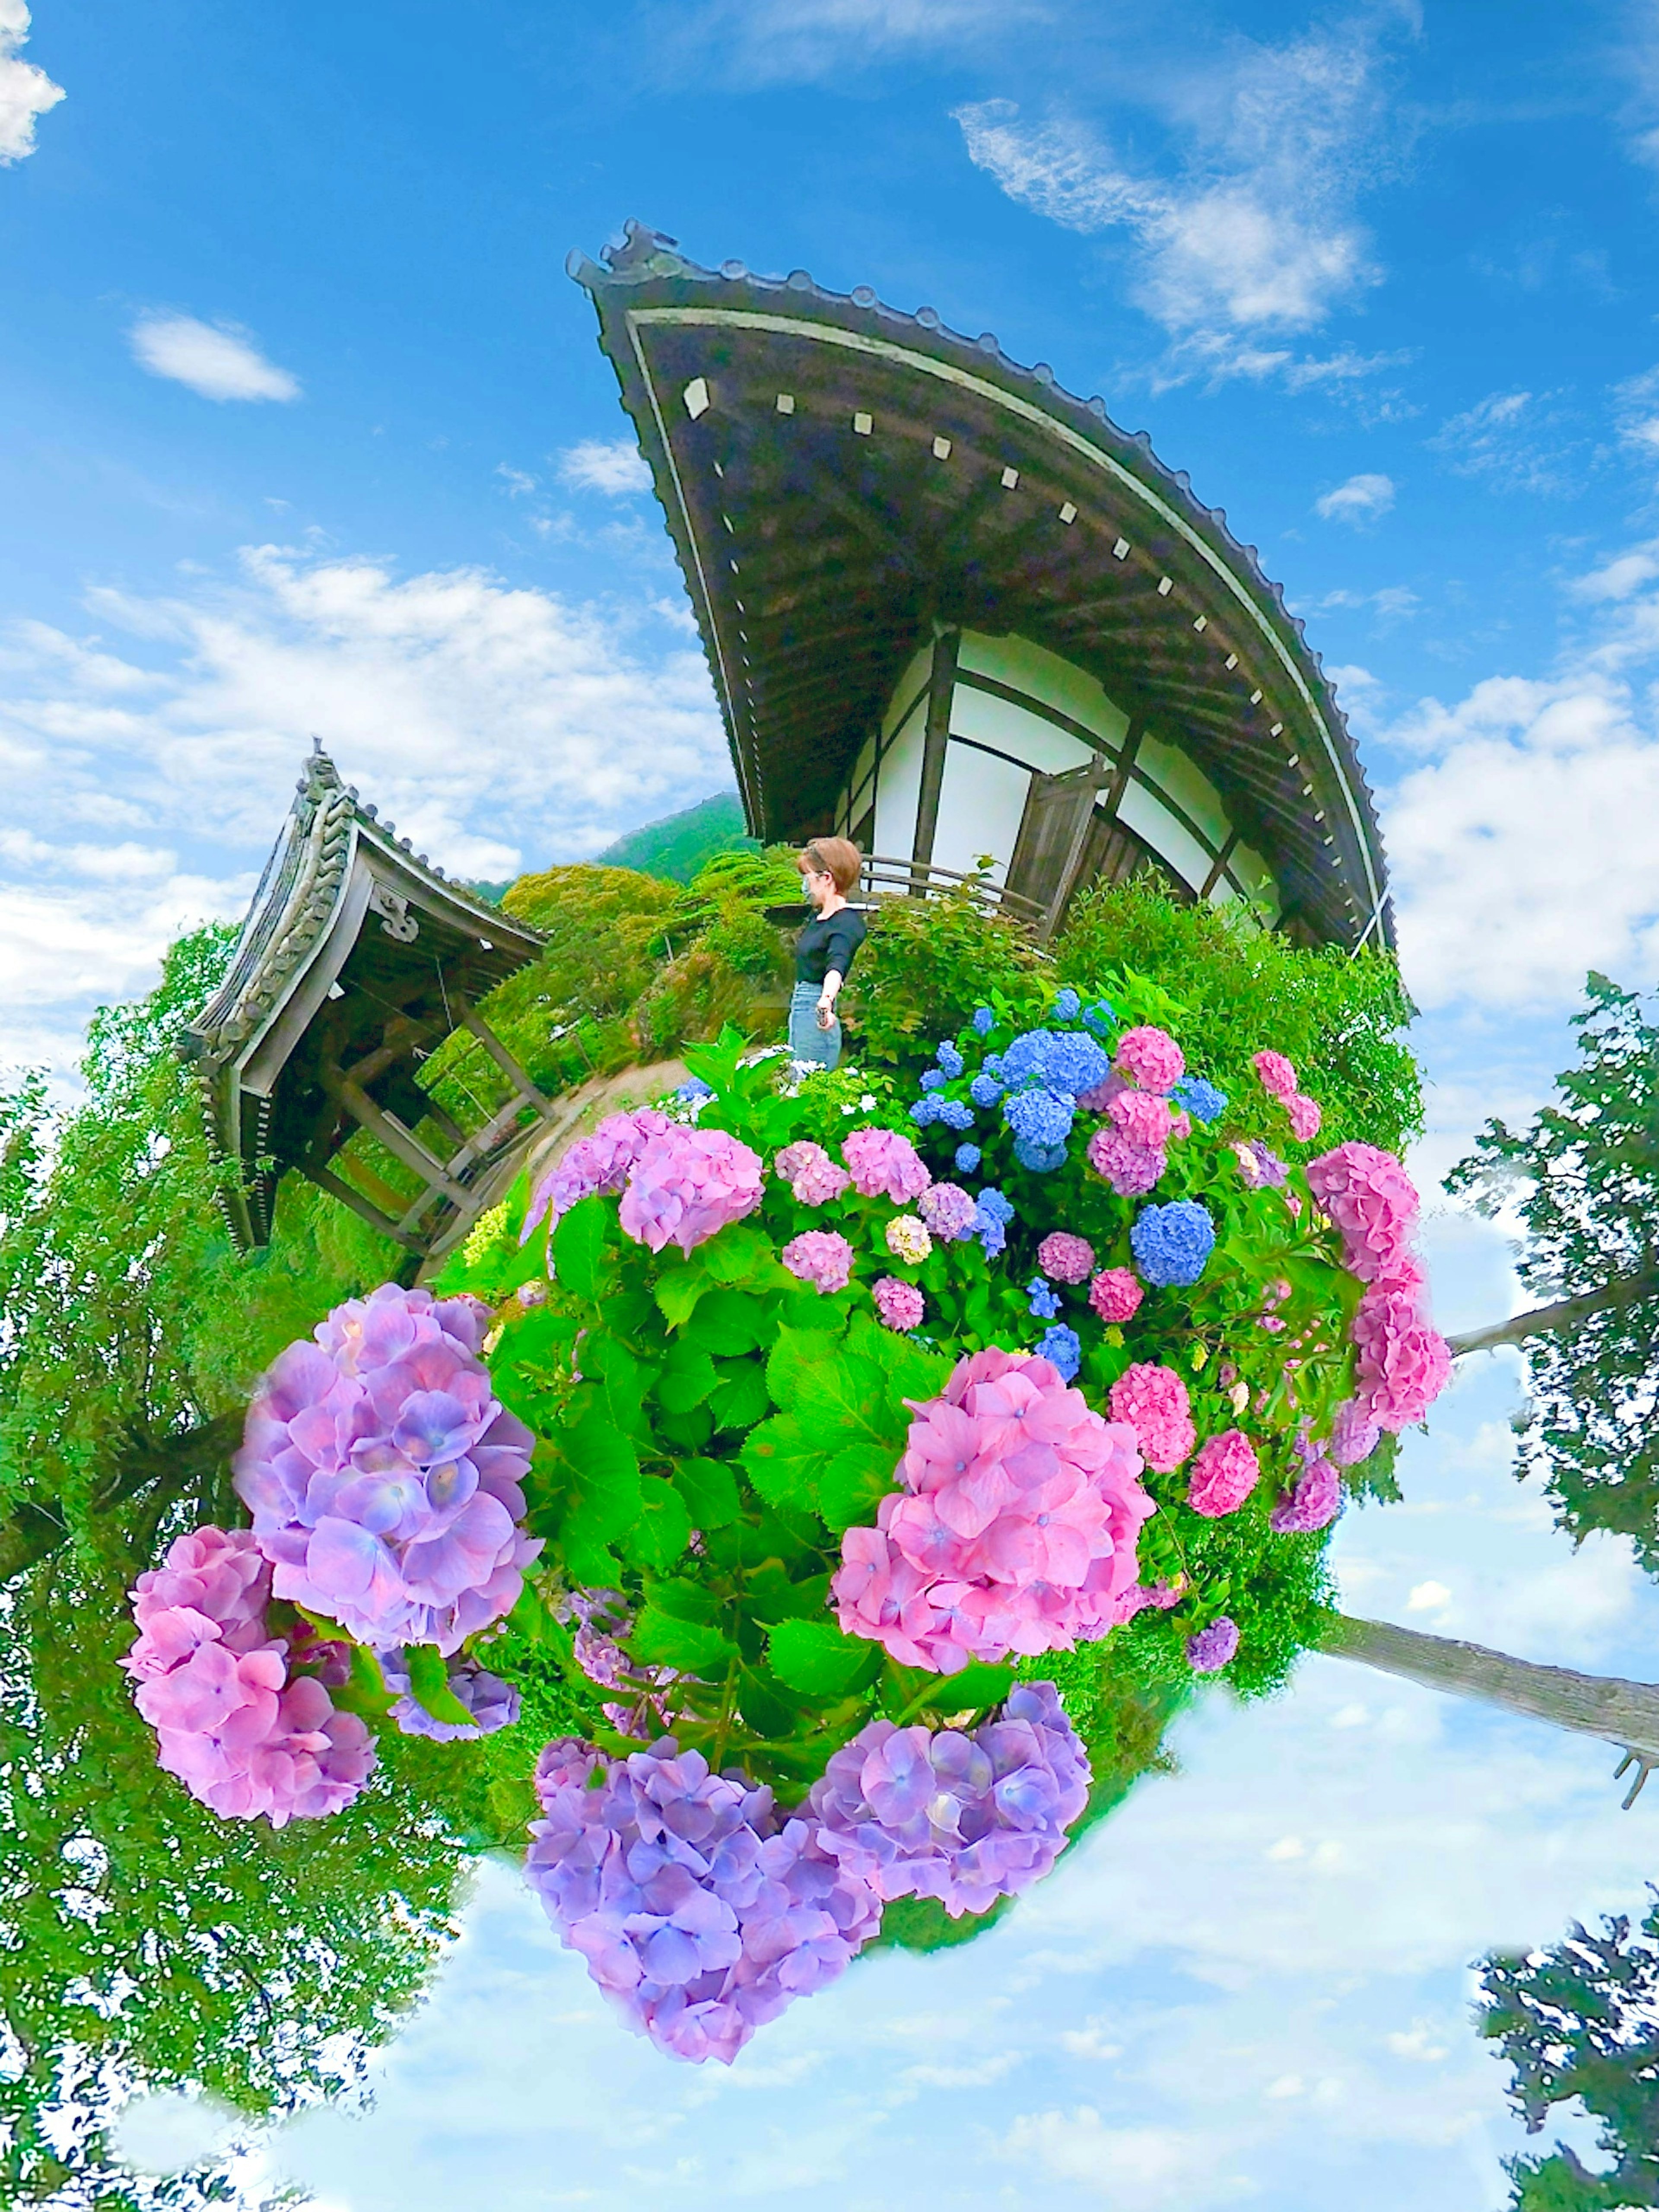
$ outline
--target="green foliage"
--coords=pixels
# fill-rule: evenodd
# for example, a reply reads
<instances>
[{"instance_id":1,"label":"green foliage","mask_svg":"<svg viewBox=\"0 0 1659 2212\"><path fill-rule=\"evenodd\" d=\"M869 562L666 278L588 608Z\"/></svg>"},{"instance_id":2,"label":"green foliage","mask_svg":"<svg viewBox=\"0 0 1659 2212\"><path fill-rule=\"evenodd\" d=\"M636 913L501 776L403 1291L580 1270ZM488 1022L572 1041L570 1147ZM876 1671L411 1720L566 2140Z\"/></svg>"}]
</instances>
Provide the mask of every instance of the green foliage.
<instances>
[{"instance_id":1,"label":"green foliage","mask_svg":"<svg viewBox=\"0 0 1659 2212\"><path fill-rule=\"evenodd\" d=\"M1132 970L1155 981L1180 1006L1178 1031L1190 1063L1237 1098L1256 1091L1249 1058L1264 1047L1285 1053L1324 1111L1316 1151L1354 1138L1397 1152L1423 1128L1420 1087L1415 1061L1401 1035L1413 1013L1392 956L1369 951L1354 958L1338 947L1308 948L1259 927L1241 908L1177 903L1145 878L1086 891L1074 901L1054 950L1057 966L1069 975L1097 977L1109 990L1111 972Z\"/></svg>"},{"instance_id":2,"label":"green foliage","mask_svg":"<svg viewBox=\"0 0 1659 2212\"><path fill-rule=\"evenodd\" d=\"M747 836L741 805L736 792L724 792L625 836L596 856L595 866L631 869L689 884L710 860L726 852L758 851L757 842Z\"/></svg>"},{"instance_id":3,"label":"green foliage","mask_svg":"<svg viewBox=\"0 0 1659 2212\"><path fill-rule=\"evenodd\" d=\"M1627 1917L1606 1917L1599 1938L1575 1923L1565 1942L1541 1954L1492 1955L1482 1962L1478 2024L1513 2070L1510 2095L1531 2134L1540 2132L1553 2111L1577 2100L1599 2125L1597 2147L1611 2164L1594 2173L1563 2143L1545 2159L1522 2157L1507 2160L1516 2212L1624 2212L1624 2208L1659 2205L1659 1905L1657 1900L1634 1938Z\"/></svg>"},{"instance_id":4,"label":"green foliage","mask_svg":"<svg viewBox=\"0 0 1659 2212\"><path fill-rule=\"evenodd\" d=\"M1659 1030L1644 999L1593 973L1587 982L1588 1006L1573 1018L1580 1048L1577 1064L1557 1078L1557 1099L1518 1130L1494 1119L1446 1181L1449 1190L1467 1195L1483 1214L1516 1211L1525 1228L1519 1268L1527 1292L1540 1304L1630 1279L1652 1278L1644 1295L1609 1303L1571 1327L1530 1336L1527 1342L1531 1401L1522 1427L1522 1473L1544 1475L1558 1521L1578 1541L1595 1528L1630 1535L1649 1571L1659 1571L1659 1433L1652 1412L1659 1381Z\"/></svg>"},{"instance_id":5,"label":"green foliage","mask_svg":"<svg viewBox=\"0 0 1659 2212\"><path fill-rule=\"evenodd\" d=\"M1045 963L1028 936L1011 924L975 907L967 889L924 900L885 899L869 918L868 933L843 1000L844 1018L856 1035L861 1058L876 1065L901 1066L940 1036L954 1035L966 1012L996 991L1015 995L1041 973Z\"/></svg>"}]
</instances>

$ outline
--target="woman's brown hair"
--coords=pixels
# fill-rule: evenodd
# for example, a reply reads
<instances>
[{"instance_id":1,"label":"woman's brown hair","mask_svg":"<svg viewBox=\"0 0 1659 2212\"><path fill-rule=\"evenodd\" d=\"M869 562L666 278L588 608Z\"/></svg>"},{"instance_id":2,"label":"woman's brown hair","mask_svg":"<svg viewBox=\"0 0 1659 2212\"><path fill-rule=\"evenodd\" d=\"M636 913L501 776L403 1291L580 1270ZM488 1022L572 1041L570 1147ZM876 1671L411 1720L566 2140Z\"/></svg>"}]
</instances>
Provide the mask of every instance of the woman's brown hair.
<instances>
[{"instance_id":1,"label":"woman's brown hair","mask_svg":"<svg viewBox=\"0 0 1659 2212\"><path fill-rule=\"evenodd\" d=\"M842 837L826 837L811 840L798 856L796 864L799 872L830 873L842 896L848 895L858 883L861 867L861 857L856 846Z\"/></svg>"}]
</instances>

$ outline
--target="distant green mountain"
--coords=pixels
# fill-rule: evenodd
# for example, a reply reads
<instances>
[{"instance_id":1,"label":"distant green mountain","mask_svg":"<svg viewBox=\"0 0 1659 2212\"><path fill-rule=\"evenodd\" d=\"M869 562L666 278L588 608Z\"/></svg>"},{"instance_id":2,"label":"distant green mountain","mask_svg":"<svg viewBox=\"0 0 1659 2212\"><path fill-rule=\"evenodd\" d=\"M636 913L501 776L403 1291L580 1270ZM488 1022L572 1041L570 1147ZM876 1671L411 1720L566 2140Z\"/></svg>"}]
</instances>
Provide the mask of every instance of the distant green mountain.
<instances>
[{"instance_id":1,"label":"distant green mountain","mask_svg":"<svg viewBox=\"0 0 1659 2212\"><path fill-rule=\"evenodd\" d=\"M758 851L758 842L746 835L739 799L735 792L725 792L627 835L595 856L594 864L627 868L686 884L708 860L726 851Z\"/></svg>"}]
</instances>

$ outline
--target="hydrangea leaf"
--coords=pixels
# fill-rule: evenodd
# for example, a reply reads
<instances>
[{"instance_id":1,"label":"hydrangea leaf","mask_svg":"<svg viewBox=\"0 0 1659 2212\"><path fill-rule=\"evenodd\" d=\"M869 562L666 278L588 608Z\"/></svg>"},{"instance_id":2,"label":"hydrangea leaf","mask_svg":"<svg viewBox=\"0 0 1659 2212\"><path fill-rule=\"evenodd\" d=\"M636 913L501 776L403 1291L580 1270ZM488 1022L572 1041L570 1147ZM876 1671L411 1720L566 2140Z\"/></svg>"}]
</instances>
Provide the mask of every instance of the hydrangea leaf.
<instances>
[{"instance_id":1,"label":"hydrangea leaf","mask_svg":"<svg viewBox=\"0 0 1659 2212\"><path fill-rule=\"evenodd\" d=\"M786 1412L795 1409L813 1371L826 1357L827 1347L823 1332L816 1329L809 1331L787 1326L781 1328L766 1364L766 1384L772 1400Z\"/></svg>"},{"instance_id":2,"label":"hydrangea leaf","mask_svg":"<svg viewBox=\"0 0 1659 2212\"><path fill-rule=\"evenodd\" d=\"M824 1462L823 1444L792 1413L777 1414L750 1431L741 1453L742 1465L764 1502L782 1511L813 1511L817 1505L817 1486Z\"/></svg>"},{"instance_id":3,"label":"hydrangea leaf","mask_svg":"<svg viewBox=\"0 0 1659 2212\"><path fill-rule=\"evenodd\" d=\"M474 1727L474 1716L449 1687L447 1663L434 1644L413 1644L405 1647L405 1658L410 1674L410 1696L434 1719L450 1725Z\"/></svg>"},{"instance_id":4,"label":"hydrangea leaf","mask_svg":"<svg viewBox=\"0 0 1659 2212\"><path fill-rule=\"evenodd\" d=\"M633 1446L595 1407L562 1438L568 1504L558 1540L568 1566L577 1581L602 1585L606 1578L607 1545L626 1535L640 1518L642 1504L640 1474Z\"/></svg>"},{"instance_id":5,"label":"hydrangea leaf","mask_svg":"<svg viewBox=\"0 0 1659 2212\"><path fill-rule=\"evenodd\" d=\"M713 1625L721 1603L716 1594L701 1583L683 1577L659 1579L652 1583L649 1595L652 1606L676 1620L703 1626Z\"/></svg>"},{"instance_id":6,"label":"hydrangea leaf","mask_svg":"<svg viewBox=\"0 0 1659 2212\"><path fill-rule=\"evenodd\" d=\"M738 1677L738 1704L744 1721L758 1735L774 1741L787 1737L799 1729L801 1716L800 1706L787 1696L771 1670L745 1666Z\"/></svg>"},{"instance_id":7,"label":"hydrangea leaf","mask_svg":"<svg viewBox=\"0 0 1659 2212\"><path fill-rule=\"evenodd\" d=\"M908 1335L883 1328L866 1313L854 1314L847 1335L849 1348L873 1361L884 1371L890 1396L894 1401L929 1399L942 1394L954 1364L950 1355L931 1352Z\"/></svg>"},{"instance_id":8,"label":"hydrangea leaf","mask_svg":"<svg viewBox=\"0 0 1659 2212\"><path fill-rule=\"evenodd\" d=\"M901 1449L909 1418L896 1393L891 1390L886 1371L872 1358L838 1348L818 1359L804 1376L794 1403L794 1413L809 1428L826 1440L881 1443L893 1449Z\"/></svg>"},{"instance_id":9,"label":"hydrangea leaf","mask_svg":"<svg viewBox=\"0 0 1659 2212\"><path fill-rule=\"evenodd\" d=\"M562 1285L579 1297L592 1300L599 1298L603 1283L605 1252L617 1219L615 1203L596 1194L580 1200L562 1216L550 1238L550 1248L556 1279Z\"/></svg>"},{"instance_id":10,"label":"hydrangea leaf","mask_svg":"<svg viewBox=\"0 0 1659 2212\"><path fill-rule=\"evenodd\" d=\"M723 1462L703 1456L682 1461L673 1468L672 1480L690 1511L694 1526L707 1531L728 1527L738 1519L740 1509L738 1491L732 1473Z\"/></svg>"},{"instance_id":11,"label":"hydrangea leaf","mask_svg":"<svg viewBox=\"0 0 1659 2212\"><path fill-rule=\"evenodd\" d=\"M868 1441L846 1446L820 1464L815 1501L828 1527L837 1535L850 1526L873 1524L881 1499L894 1490L899 1450L882 1441Z\"/></svg>"},{"instance_id":12,"label":"hydrangea leaf","mask_svg":"<svg viewBox=\"0 0 1659 2212\"><path fill-rule=\"evenodd\" d=\"M678 1490L665 1478L655 1475L641 1476L641 1517L632 1535L630 1548L644 1563L662 1570L672 1565L685 1553L692 1526L688 1510Z\"/></svg>"},{"instance_id":13,"label":"hydrangea leaf","mask_svg":"<svg viewBox=\"0 0 1659 2212\"><path fill-rule=\"evenodd\" d=\"M846 1638L833 1624L823 1620L785 1620L769 1631L767 1656L771 1671L788 1686L810 1694L839 1696L874 1680L883 1662L880 1647L866 1640Z\"/></svg>"},{"instance_id":14,"label":"hydrangea leaf","mask_svg":"<svg viewBox=\"0 0 1659 2212\"><path fill-rule=\"evenodd\" d=\"M331 1687L330 1693L336 1707L356 1713L367 1720L385 1719L396 1700L393 1693L387 1688L376 1653L354 1642L350 1647L350 1677L346 1684Z\"/></svg>"},{"instance_id":15,"label":"hydrangea leaf","mask_svg":"<svg viewBox=\"0 0 1659 2212\"><path fill-rule=\"evenodd\" d=\"M755 1228L739 1223L722 1230L700 1250L703 1266L713 1283L731 1288L750 1281L771 1256L771 1247L763 1235Z\"/></svg>"},{"instance_id":16,"label":"hydrangea leaf","mask_svg":"<svg viewBox=\"0 0 1659 2212\"><path fill-rule=\"evenodd\" d=\"M940 1678L936 1702L940 1711L952 1715L971 1710L977 1711L1002 1705L1012 1688L1016 1675L1012 1665L972 1662L957 1674Z\"/></svg>"},{"instance_id":17,"label":"hydrangea leaf","mask_svg":"<svg viewBox=\"0 0 1659 2212\"><path fill-rule=\"evenodd\" d=\"M666 1268L653 1287L655 1301L671 1326L681 1329L690 1318L700 1298L712 1287L710 1276L700 1267L690 1265Z\"/></svg>"},{"instance_id":18,"label":"hydrangea leaf","mask_svg":"<svg viewBox=\"0 0 1659 2212\"><path fill-rule=\"evenodd\" d=\"M739 1656L736 1646L715 1627L678 1620L647 1600L629 1637L629 1648L641 1661L649 1664L671 1666L706 1678L720 1677Z\"/></svg>"},{"instance_id":19,"label":"hydrangea leaf","mask_svg":"<svg viewBox=\"0 0 1659 2212\"><path fill-rule=\"evenodd\" d=\"M659 1404L670 1412L684 1413L703 1402L714 1390L720 1376L708 1353L682 1340L672 1346L663 1370L658 1378L653 1391Z\"/></svg>"},{"instance_id":20,"label":"hydrangea leaf","mask_svg":"<svg viewBox=\"0 0 1659 2212\"><path fill-rule=\"evenodd\" d=\"M684 1340L717 1357L729 1357L756 1349L769 1332L765 1313L757 1298L734 1289L715 1289L702 1297L684 1331Z\"/></svg>"},{"instance_id":21,"label":"hydrangea leaf","mask_svg":"<svg viewBox=\"0 0 1659 2212\"><path fill-rule=\"evenodd\" d=\"M770 1404L765 1370L756 1362L744 1360L726 1366L710 1403L718 1430L747 1429L766 1416Z\"/></svg>"}]
</instances>

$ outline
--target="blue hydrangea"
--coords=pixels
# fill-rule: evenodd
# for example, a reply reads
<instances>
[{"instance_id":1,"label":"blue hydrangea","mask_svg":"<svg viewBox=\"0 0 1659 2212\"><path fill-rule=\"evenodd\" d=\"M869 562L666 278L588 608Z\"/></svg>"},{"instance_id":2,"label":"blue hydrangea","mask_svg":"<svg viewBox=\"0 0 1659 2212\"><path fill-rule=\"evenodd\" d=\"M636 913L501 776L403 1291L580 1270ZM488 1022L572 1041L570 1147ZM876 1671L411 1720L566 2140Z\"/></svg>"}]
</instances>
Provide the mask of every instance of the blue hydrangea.
<instances>
[{"instance_id":1,"label":"blue hydrangea","mask_svg":"<svg viewBox=\"0 0 1659 2212\"><path fill-rule=\"evenodd\" d=\"M982 1062L982 1071L1000 1081L1006 1081L1002 1055L993 1053L986 1055Z\"/></svg>"},{"instance_id":2,"label":"blue hydrangea","mask_svg":"<svg viewBox=\"0 0 1659 2212\"><path fill-rule=\"evenodd\" d=\"M1196 1120L1206 1125L1215 1121L1224 1110L1228 1103L1227 1096L1206 1079L1185 1075L1173 1086L1172 1097Z\"/></svg>"},{"instance_id":3,"label":"blue hydrangea","mask_svg":"<svg viewBox=\"0 0 1659 2212\"><path fill-rule=\"evenodd\" d=\"M975 1231L987 1261L996 1259L1005 1249L1006 1239L1005 1228L999 1223L988 1221Z\"/></svg>"},{"instance_id":4,"label":"blue hydrangea","mask_svg":"<svg viewBox=\"0 0 1659 2212\"><path fill-rule=\"evenodd\" d=\"M1049 1360L1063 1381L1069 1383L1078 1373L1081 1361L1081 1346L1077 1332L1068 1325L1056 1324L1046 1329L1036 1347L1037 1355Z\"/></svg>"},{"instance_id":5,"label":"blue hydrangea","mask_svg":"<svg viewBox=\"0 0 1659 2212\"><path fill-rule=\"evenodd\" d=\"M957 1174L970 1175L976 1171L981 1164L981 1152L978 1146L968 1142L957 1146L953 1158L953 1166Z\"/></svg>"},{"instance_id":6,"label":"blue hydrangea","mask_svg":"<svg viewBox=\"0 0 1659 2212\"><path fill-rule=\"evenodd\" d=\"M935 1107L934 1119L945 1127L960 1133L967 1131L974 1126L975 1117L972 1108L964 1101L941 1098L931 1102Z\"/></svg>"},{"instance_id":7,"label":"blue hydrangea","mask_svg":"<svg viewBox=\"0 0 1659 2212\"><path fill-rule=\"evenodd\" d=\"M988 1034L994 1024L995 1018L993 1010L988 1006L981 1006L975 1010L972 1018L972 1025L977 1034L982 1037Z\"/></svg>"},{"instance_id":8,"label":"blue hydrangea","mask_svg":"<svg viewBox=\"0 0 1659 2212\"><path fill-rule=\"evenodd\" d=\"M1068 1095L1043 1089L1034 1089L1010 1094L1003 1102L1004 1119L1017 1138L1030 1145L1046 1147L1062 1146L1072 1129L1075 1115L1074 1100Z\"/></svg>"},{"instance_id":9,"label":"blue hydrangea","mask_svg":"<svg viewBox=\"0 0 1659 2212\"><path fill-rule=\"evenodd\" d=\"M947 1079L953 1079L961 1076L963 1072L964 1063L962 1054L952 1042L945 1041L939 1043L935 1055L937 1063Z\"/></svg>"},{"instance_id":10,"label":"blue hydrangea","mask_svg":"<svg viewBox=\"0 0 1659 2212\"><path fill-rule=\"evenodd\" d=\"M1082 1018L1085 1024L1098 1034L1106 1032L1115 1025L1115 1013L1108 1001L1102 1000L1092 1003L1083 1011Z\"/></svg>"},{"instance_id":11,"label":"blue hydrangea","mask_svg":"<svg viewBox=\"0 0 1659 2212\"><path fill-rule=\"evenodd\" d=\"M1017 1140L1013 1148L1017 1162L1036 1174L1051 1172L1063 1164L1067 1158L1066 1147L1062 1144L1049 1146L1036 1144L1021 1139Z\"/></svg>"},{"instance_id":12,"label":"blue hydrangea","mask_svg":"<svg viewBox=\"0 0 1659 2212\"><path fill-rule=\"evenodd\" d=\"M1215 1243L1214 1223L1206 1208L1195 1201L1182 1200L1144 1208L1131 1230L1131 1245L1139 1273L1147 1283L1155 1286L1189 1286L1200 1279Z\"/></svg>"},{"instance_id":13,"label":"blue hydrangea","mask_svg":"<svg viewBox=\"0 0 1659 2212\"><path fill-rule=\"evenodd\" d=\"M1032 1080L1041 1080L1047 1073L1048 1052L1054 1040L1052 1033L1039 1027L1018 1036L1000 1059L997 1073L1010 1087Z\"/></svg>"},{"instance_id":14,"label":"blue hydrangea","mask_svg":"<svg viewBox=\"0 0 1659 2212\"><path fill-rule=\"evenodd\" d=\"M942 1090L949 1078L939 1068L930 1068L921 1078L921 1088L927 1093Z\"/></svg>"},{"instance_id":15,"label":"blue hydrangea","mask_svg":"<svg viewBox=\"0 0 1659 2212\"><path fill-rule=\"evenodd\" d=\"M918 1127L926 1127L941 1118L941 1109L944 1103L931 1096L923 1096L909 1108L909 1116Z\"/></svg>"},{"instance_id":16,"label":"blue hydrangea","mask_svg":"<svg viewBox=\"0 0 1659 2212\"><path fill-rule=\"evenodd\" d=\"M1109 1058L1096 1040L1075 1031L1054 1036L1048 1054L1046 1073L1050 1088L1076 1095L1091 1090L1106 1080L1111 1071Z\"/></svg>"},{"instance_id":17,"label":"blue hydrangea","mask_svg":"<svg viewBox=\"0 0 1659 2212\"><path fill-rule=\"evenodd\" d=\"M1070 1022L1077 1018L1080 1007L1079 995L1074 988L1066 986L1058 994L1052 1011L1055 1018L1063 1022Z\"/></svg>"},{"instance_id":18,"label":"blue hydrangea","mask_svg":"<svg viewBox=\"0 0 1659 2212\"><path fill-rule=\"evenodd\" d=\"M699 1077L691 1076L676 1090L675 1097L686 1103L693 1104L714 1095L714 1087Z\"/></svg>"},{"instance_id":19,"label":"blue hydrangea","mask_svg":"<svg viewBox=\"0 0 1659 2212\"><path fill-rule=\"evenodd\" d=\"M988 1109L995 1105L1003 1094L1004 1086L995 1075L982 1071L974 1078L969 1086L969 1095L975 1103L981 1108Z\"/></svg>"},{"instance_id":20,"label":"blue hydrangea","mask_svg":"<svg viewBox=\"0 0 1659 2212\"><path fill-rule=\"evenodd\" d=\"M1053 1320L1061 1310L1060 1300L1044 1277L1039 1273L1027 1287L1029 1310L1033 1316L1048 1320Z\"/></svg>"},{"instance_id":21,"label":"blue hydrangea","mask_svg":"<svg viewBox=\"0 0 1659 2212\"><path fill-rule=\"evenodd\" d=\"M982 1218L1005 1226L1015 1218L1016 1209L1004 1194L995 1188L987 1188L976 1195L976 1214Z\"/></svg>"},{"instance_id":22,"label":"blue hydrangea","mask_svg":"<svg viewBox=\"0 0 1659 2212\"><path fill-rule=\"evenodd\" d=\"M977 1195L973 1232L978 1238L988 1260L995 1259L1006 1247L1006 1226L1014 1218L1015 1209L1002 1193L994 1188L988 1188Z\"/></svg>"}]
</instances>

